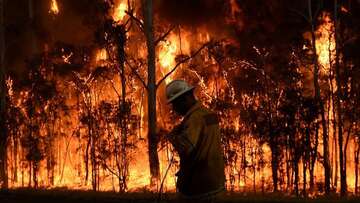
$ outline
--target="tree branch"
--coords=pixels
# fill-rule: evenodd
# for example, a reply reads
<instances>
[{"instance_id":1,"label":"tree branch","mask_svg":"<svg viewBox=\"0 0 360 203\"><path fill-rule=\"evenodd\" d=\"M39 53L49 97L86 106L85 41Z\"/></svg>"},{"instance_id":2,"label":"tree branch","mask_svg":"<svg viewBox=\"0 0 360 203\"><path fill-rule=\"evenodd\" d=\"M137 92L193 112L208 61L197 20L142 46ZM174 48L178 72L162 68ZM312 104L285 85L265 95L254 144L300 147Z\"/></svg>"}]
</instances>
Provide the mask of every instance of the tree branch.
<instances>
[{"instance_id":1,"label":"tree branch","mask_svg":"<svg viewBox=\"0 0 360 203\"><path fill-rule=\"evenodd\" d=\"M113 80L110 80L110 82L112 86L112 87L114 90L117 96L120 97L120 95L116 88L114 83Z\"/></svg>"},{"instance_id":2,"label":"tree branch","mask_svg":"<svg viewBox=\"0 0 360 203\"><path fill-rule=\"evenodd\" d=\"M155 41L155 46L161 41L162 41L170 34L172 30L174 30L176 26L174 26L170 28L166 33L161 36L156 40Z\"/></svg>"},{"instance_id":3,"label":"tree branch","mask_svg":"<svg viewBox=\"0 0 360 203\"><path fill-rule=\"evenodd\" d=\"M140 81L143 85L145 89L148 89L148 87L144 80L142 78L134 67L132 67L132 65L127 61L129 60L125 59L125 63L129 66L133 73Z\"/></svg>"},{"instance_id":4,"label":"tree branch","mask_svg":"<svg viewBox=\"0 0 360 203\"><path fill-rule=\"evenodd\" d=\"M112 174L116 176L117 178L121 178L121 176L108 166L105 161L103 161L102 166Z\"/></svg>"},{"instance_id":5,"label":"tree branch","mask_svg":"<svg viewBox=\"0 0 360 203\"><path fill-rule=\"evenodd\" d=\"M137 23L142 32L144 32L144 25L141 21L141 20L134 16L133 13L134 12L125 11L126 14L130 16L129 17Z\"/></svg>"},{"instance_id":6,"label":"tree branch","mask_svg":"<svg viewBox=\"0 0 360 203\"><path fill-rule=\"evenodd\" d=\"M165 75L156 85L156 88L158 88L162 82L174 72L181 64L185 63L191 59L193 58L201 52L199 51L201 51L211 43L209 42L206 43L202 46L195 52L190 56L186 57L178 62L172 69L172 70Z\"/></svg>"},{"instance_id":7,"label":"tree branch","mask_svg":"<svg viewBox=\"0 0 360 203\"><path fill-rule=\"evenodd\" d=\"M290 11L292 11L300 16L309 23L311 23L309 18L307 17L309 16L307 16L301 12L295 9L290 9Z\"/></svg>"}]
</instances>

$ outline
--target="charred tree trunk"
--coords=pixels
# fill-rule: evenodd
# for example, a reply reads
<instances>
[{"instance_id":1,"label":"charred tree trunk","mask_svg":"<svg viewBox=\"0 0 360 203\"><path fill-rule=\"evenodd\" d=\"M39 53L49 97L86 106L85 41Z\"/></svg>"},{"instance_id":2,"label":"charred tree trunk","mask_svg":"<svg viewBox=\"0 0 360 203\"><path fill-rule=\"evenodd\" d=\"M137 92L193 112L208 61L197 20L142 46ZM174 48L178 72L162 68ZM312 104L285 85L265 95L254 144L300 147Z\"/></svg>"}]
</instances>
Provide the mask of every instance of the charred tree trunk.
<instances>
[{"instance_id":1,"label":"charred tree trunk","mask_svg":"<svg viewBox=\"0 0 360 203\"><path fill-rule=\"evenodd\" d=\"M279 152L277 144L274 138L271 138L270 144L271 154L271 166L272 170L273 188L273 192L277 192L278 190L278 171L279 161L278 163L279 157ZM271 136L273 136L272 134Z\"/></svg>"},{"instance_id":2,"label":"charred tree trunk","mask_svg":"<svg viewBox=\"0 0 360 203\"><path fill-rule=\"evenodd\" d=\"M307 161L305 157L303 159L303 184L302 193L305 198L306 196L306 191L307 177L306 173L307 169Z\"/></svg>"},{"instance_id":3,"label":"charred tree trunk","mask_svg":"<svg viewBox=\"0 0 360 203\"><path fill-rule=\"evenodd\" d=\"M146 40L147 44L148 54L148 147L151 182L150 184L153 186L158 182L160 176L159 161L157 150L156 124L156 79L155 46L153 24L153 0L143 0L144 19Z\"/></svg>"},{"instance_id":4,"label":"charred tree trunk","mask_svg":"<svg viewBox=\"0 0 360 203\"><path fill-rule=\"evenodd\" d=\"M312 47L313 57L312 55L312 60L314 68L313 72L315 95L316 100L319 102L320 109L321 119L323 133L323 151L324 163L325 185L325 193L328 195L330 192L330 182L331 170L329 160L329 141L325 114L324 103L321 97L320 87L319 82L319 72L317 52L316 46L315 25L316 18L315 20L313 17L312 11L313 12L311 4L312 4L311 0L308 0L309 15L309 19L311 26Z\"/></svg>"},{"instance_id":5,"label":"charred tree trunk","mask_svg":"<svg viewBox=\"0 0 360 203\"><path fill-rule=\"evenodd\" d=\"M296 157L295 157L293 162L294 166L293 165L294 169L294 188L296 196L299 196L299 165L298 167L299 159L297 157L299 155L295 155Z\"/></svg>"},{"instance_id":6,"label":"charred tree trunk","mask_svg":"<svg viewBox=\"0 0 360 203\"><path fill-rule=\"evenodd\" d=\"M341 99L342 97L342 86L340 76L340 67L339 48L340 42L339 27L338 8L339 4L338 6L337 0L334 0L334 18L335 32L334 30L335 38L335 74L336 74L335 78L337 86L336 97L337 118L338 118L337 124L338 132L339 155L340 166L340 170L341 196L345 196L347 191L346 174L346 164L344 156L346 156L346 154L344 154L343 143L343 124Z\"/></svg>"},{"instance_id":7,"label":"charred tree trunk","mask_svg":"<svg viewBox=\"0 0 360 203\"><path fill-rule=\"evenodd\" d=\"M298 166L301 155L300 157L299 147L296 144L296 135L294 132L289 138L289 146L292 153L291 158L292 156L292 167L294 176L294 180L293 185L296 196L299 196L299 168Z\"/></svg>"},{"instance_id":8,"label":"charred tree trunk","mask_svg":"<svg viewBox=\"0 0 360 203\"><path fill-rule=\"evenodd\" d=\"M241 165L242 173L243 184L246 185L246 177L247 167L246 150L246 138L247 137L243 136L242 143L241 157L242 161ZM244 191L245 193L246 188L247 187L243 187ZM239 180L240 182L240 179Z\"/></svg>"},{"instance_id":9,"label":"charred tree trunk","mask_svg":"<svg viewBox=\"0 0 360 203\"><path fill-rule=\"evenodd\" d=\"M309 170L309 174L310 178L309 182L310 186L310 192L313 192L314 190L314 173L315 165L317 158L317 153L319 141L318 142L319 132L319 127L317 123L316 125L315 132L315 136L314 140L315 140L314 146L311 151L310 163Z\"/></svg>"},{"instance_id":10,"label":"charred tree trunk","mask_svg":"<svg viewBox=\"0 0 360 203\"><path fill-rule=\"evenodd\" d=\"M36 161L34 161L32 165L33 167L33 176L34 188L38 188L39 184L38 186L38 177L39 163Z\"/></svg>"},{"instance_id":11,"label":"charred tree trunk","mask_svg":"<svg viewBox=\"0 0 360 203\"><path fill-rule=\"evenodd\" d=\"M338 172L338 162L337 157L338 153L337 149L338 143L337 145L337 140L336 133L337 135L337 130L336 126L337 126L336 118L335 97L334 86L333 82L334 78L334 73L333 66L330 62L329 67L329 82L330 92L328 104L328 122L329 130L331 126L332 127L334 136L332 137L333 141L332 147L331 158L332 156L331 163L332 167L331 172L332 182L332 186L333 188L337 188ZM329 42L328 49L329 54L328 58L329 62L332 61L333 56L333 52L331 47L332 43L332 35L329 35L328 42ZM332 109L333 120L331 120L330 113L331 109ZM332 108L329 107L331 107L332 104Z\"/></svg>"},{"instance_id":12,"label":"charred tree trunk","mask_svg":"<svg viewBox=\"0 0 360 203\"><path fill-rule=\"evenodd\" d=\"M118 102L121 114L120 121L119 119L121 130L121 144L120 163L121 167L119 173L120 178L119 179L119 188L121 192L125 192L127 188L126 182L128 174L128 170L127 149L126 151L127 143L127 120L128 114L126 98L126 85L125 60L125 55L126 35L126 31L124 27L120 25L116 27L116 32L117 48L119 67L119 73L121 84L121 97Z\"/></svg>"},{"instance_id":13,"label":"charred tree trunk","mask_svg":"<svg viewBox=\"0 0 360 203\"><path fill-rule=\"evenodd\" d=\"M90 142L90 138L88 138L85 151L85 155L84 159L85 165L85 185L87 185L87 183L89 176L89 154ZM90 136L90 129L88 126L88 136Z\"/></svg>"},{"instance_id":14,"label":"charred tree trunk","mask_svg":"<svg viewBox=\"0 0 360 203\"><path fill-rule=\"evenodd\" d=\"M8 188L7 163L7 144L8 136L6 126L6 95L5 70L5 36L4 13L5 9L4 8L4 0L0 0L0 188Z\"/></svg>"},{"instance_id":15,"label":"charred tree trunk","mask_svg":"<svg viewBox=\"0 0 360 203\"><path fill-rule=\"evenodd\" d=\"M55 158L53 150L54 147L52 138L51 137L47 138L49 139L46 147L45 148L45 149L47 153L46 165L48 176L48 181L49 185L53 186L54 184L54 176L55 176L54 172L54 168Z\"/></svg>"},{"instance_id":16,"label":"charred tree trunk","mask_svg":"<svg viewBox=\"0 0 360 203\"><path fill-rule=\"evenodd\" d=\"M53 186L54 184L55 171L54 170L55 163L54 144L54 139L55 121L56 118L55 117L51 112L50 115L52 118L47 125L47 133L45 150L47 155L46 158L46 165L49 185Z\"/></svg>"},{"instance_id":17,"label":"charred tree trunk","mask_svg":"<svg viewBox=\"0 0 360 203\"><path fill-rule=\"evenodd\" d=\"M17 159L18 155L18 149L19 143L17 135L17 130L13 130L16 132L13 135L13 146L14 144L13 149L13 177L12 175L13 180L12 181L16 183L17 181L18 183L18 157Z\"/></svg>"},{"instance_id":18,"label":"charred tree trunk","mask_svg":"<svg viewBox=\"0 0 360 203\"><path fill-rule=\"evenodd\" d=\"M98 177L98 173L96 155L96 144L97 136L94 128L94 124L93 113L94 113L92 109L91 99L90 97L89 113L89 129L90 135L89 133L90 145L90 156L91 166L92 188L95 192L97 189L98 183L97 181Z\"/></svg>"},{"instance_id":19,"label":"charred tree trunk","mask_svg":"<svg viewBox=\"0 0 360 203\"><path fill-rule=\"evenodd\" d=\"M292 165L291 158L292 157L291 148L290 150L287 146L285 150L286 158L285 156L286 166L286 192L288 192L290 190L291 186L291 163ZM286 144L289 146L289 143Z\"/></svg>"},{"instance_id":20,"label":"charred tree trunk","mask_svg":"<svg viewBox=\"0 0 360 203\"><path fill-rule=\"evenodd\" d=\"M304 144L305 146L304 151L303 168L303 194L306 198L306 194L307 176L307 170L309 169L310 157L311 144L310 139L310 128L309 123L305 131L305 140Z\"/></svg>"}]
</instances>

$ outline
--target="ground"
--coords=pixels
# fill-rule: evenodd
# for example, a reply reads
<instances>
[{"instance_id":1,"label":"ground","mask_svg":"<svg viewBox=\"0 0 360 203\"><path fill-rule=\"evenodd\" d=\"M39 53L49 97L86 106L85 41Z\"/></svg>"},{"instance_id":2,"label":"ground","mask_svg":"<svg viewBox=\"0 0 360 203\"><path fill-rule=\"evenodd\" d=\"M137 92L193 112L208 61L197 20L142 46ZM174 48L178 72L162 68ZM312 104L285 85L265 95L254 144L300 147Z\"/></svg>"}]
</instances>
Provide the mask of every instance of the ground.
<instances>
[{"instance_id":1,"label":"ground","mask_svg":"<svg viewBox=\"0 0 360 203\"><path fill-rule=\"evenodd\" d=\"M162 202L158 200L158 195L153 193L145 192L130 193L122 194L110 192L73 191L55 189L57 190L40 190L19 189L15 190L4 190L0 191L0 203L20 203L24 202L29 203L98 203L123 203L127 202L135 203L156 202L160 203L174 202L175 194L164 194ZM329 198L305 199L300 199L270 194L266 195L247 194L239 193L231 194L227 193L219 202L229 203L233 203L237 202L242 203L248 202L261 203L268 203L272 202L283 203L302 203L306 202L321 203L340 203L347 202L360 203L360 197L355 198L349 197L346 199L341 199L337 197Z\"/></svg>"}]
</instances>

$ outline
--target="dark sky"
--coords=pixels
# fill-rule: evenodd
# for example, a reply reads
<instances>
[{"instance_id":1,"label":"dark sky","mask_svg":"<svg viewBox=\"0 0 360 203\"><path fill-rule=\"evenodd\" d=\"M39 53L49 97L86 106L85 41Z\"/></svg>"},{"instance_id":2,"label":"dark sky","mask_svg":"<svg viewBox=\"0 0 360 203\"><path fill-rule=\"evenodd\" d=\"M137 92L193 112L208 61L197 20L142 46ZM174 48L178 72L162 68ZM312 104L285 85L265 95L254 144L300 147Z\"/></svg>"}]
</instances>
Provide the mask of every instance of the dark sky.
<instances>
[{"instance_id":1,"label":"dark sky","mask_svg":"<svg viewBox=\"0 0 360 203\"><path fill-rule=\"evenodd\" d=\"M7 69L16 74L24 74L25 61L32 57L33 53L38 53L43 50L43 45L46 43L50 45L57 42L62 42L79 46L92 45L94 38L94 26L96 22L99 7L94 4L88 3L92 0L58 0L60 9L59 15L54 15L49 12L50 4L50 0L33 0L33 5L34 19L30 20L30 13L29 0L7 0L5 5L6 41L7 50L6 48Z\"/></svg>"},{"instance_id":2,"label":"dark sky","mask_svg":"<svg viewBox=\"0 0 360 203\"><path fill-rule=\"evenodd\" d=\"M57 15L52 15L49 11L51 0L33 0L33 6L31 10L29 6L30 0L5 0L6 43L7 47L6 51L7 69L12 73L16 75L25 74L25 61L32 57L34 53L42 52L44 43L51 45L57 42L62 42L76 46L91 46L94 41L94 31L99 23L101 18L103 18L101 0L57 0L61 12ZM225 4L220 0L155 0L155 12L160 15L159 19L187 26L209 25L213 24L214 26L222 24L218 22L224 20ZM33 22L30 18L30 10L34 11L34 17Z\"/></svg>"}]
</instances>

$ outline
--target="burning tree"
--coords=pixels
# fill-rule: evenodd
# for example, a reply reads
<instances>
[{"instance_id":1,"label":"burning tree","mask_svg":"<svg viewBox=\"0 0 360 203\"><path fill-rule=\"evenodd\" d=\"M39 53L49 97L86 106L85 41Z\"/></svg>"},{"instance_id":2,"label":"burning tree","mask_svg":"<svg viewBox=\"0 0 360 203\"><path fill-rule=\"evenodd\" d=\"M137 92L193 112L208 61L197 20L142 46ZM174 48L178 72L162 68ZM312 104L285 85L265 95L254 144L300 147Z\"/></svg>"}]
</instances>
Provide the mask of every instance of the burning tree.
<instances>
[{"instance_id":1,"label":"burning tree","mask_svg":"<svg viewBox=\"0 0 360 203\"><path fill-rule=\"evenodd\" d=\"M87 1L53 0L46 1L46 9L41 1L25 1L24 7L8 0L9 11L14 7L30 15L14 18L8 14L2 20L0 36L3 48L5 40L13 45L1 50L1 103L0 176L3 186L18 187L29 185L33 187L67 187L81 189L128 191L144 188L154 190L156 185L168 190L174 189L174 179L165 177L175 174L177 158L160 136L179 120L167 106L164 97L164 87L172 78L183 78L197 86L196 93L203 104L219 112L224 153L226 161L227 189L234 191L283 191L291 194L309 196L336 191L340 182L342 196L348 191L358 192L359 155L358 74L359 63L357 54L359 25L356 11L360 4L348 1L341 2L309 1L296 2L280 1L185 1L144 1L110 0ZM22 24L30 32L18 32Z\"/></svg>"}]
</instances>

